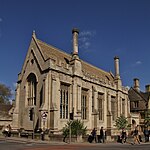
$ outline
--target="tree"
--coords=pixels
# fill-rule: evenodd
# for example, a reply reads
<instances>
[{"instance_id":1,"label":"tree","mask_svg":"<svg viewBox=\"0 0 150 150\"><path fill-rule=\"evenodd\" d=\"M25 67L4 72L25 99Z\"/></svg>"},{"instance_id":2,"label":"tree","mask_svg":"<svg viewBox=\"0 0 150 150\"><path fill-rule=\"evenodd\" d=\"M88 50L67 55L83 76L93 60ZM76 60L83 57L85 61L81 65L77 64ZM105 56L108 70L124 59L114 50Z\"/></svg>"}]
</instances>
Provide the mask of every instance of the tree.
<instances>
[{"instance_id":1,"label":"tree","mask_svg":"<svg viewBox=\"0 0 150 150\"><path fill-rule=\"evenodd\" d=\"M128 126L128 122L126 117L122 115L116 119L115 124L115 125L119 130L127 127Z\"/></svg>"},{"instance_id":2,"label":"tree","mask_svg":"<svg viewBox=\"0 0 150 150\"><path fill-rule=\"evenodd\" d=\"M71 125L71 135L75 135L76 136L81 135L85 135L86 133L86 128L88 127L84 127L83 121L82 123L80 120L74 120L72 121L68 121L66 125L65 126L62 131L63 131L63 135L66 136L70 135L69 134L69 131Z\"/></svg>"},{"instance_id":3,"label":"tree","mask_svg":"<svg viewBox=\"0 0 150 150\"><path fill-rule=\"evenodd\" d=\"M5 85L0 83L0 103L7 104L9 103L9 99L10 99L12 95L10 87L8 87Z\"/></svg>"},{"instance_id":4,"label":"tree","mask_svg":"<svg viewBox=\"0 0 150 150\"><path fill-rule=\"evenodd\" d=\"M144 121L145 127L146 127L150 126L150 109L147 109L145 112L145 117Z\"/></svg>"}]
</instances>

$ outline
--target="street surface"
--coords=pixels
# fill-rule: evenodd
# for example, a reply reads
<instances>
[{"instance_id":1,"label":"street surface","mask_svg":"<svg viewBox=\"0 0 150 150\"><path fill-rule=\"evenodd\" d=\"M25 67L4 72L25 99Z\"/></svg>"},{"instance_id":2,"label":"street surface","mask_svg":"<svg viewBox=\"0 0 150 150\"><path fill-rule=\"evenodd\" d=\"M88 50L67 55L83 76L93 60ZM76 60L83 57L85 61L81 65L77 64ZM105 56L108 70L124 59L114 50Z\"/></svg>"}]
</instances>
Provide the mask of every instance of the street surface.
<instances>
[{"instance_id":1,"label":"street surface","mask_svg":"<svg viewBox=\"0 0 150 150\"><path fill-rule=\"evenodd\" d=\"M116 143L108 143L104 144L98 143L88 143L76 144L78 143L70 144L64 144L60 143L53 145L54 144L40 143L26 143L16 142L4 141L0 141L0 150L149 150L150 148L150 143L142 143L139 145L124 144Z\"/></svg>"}]
</instances>

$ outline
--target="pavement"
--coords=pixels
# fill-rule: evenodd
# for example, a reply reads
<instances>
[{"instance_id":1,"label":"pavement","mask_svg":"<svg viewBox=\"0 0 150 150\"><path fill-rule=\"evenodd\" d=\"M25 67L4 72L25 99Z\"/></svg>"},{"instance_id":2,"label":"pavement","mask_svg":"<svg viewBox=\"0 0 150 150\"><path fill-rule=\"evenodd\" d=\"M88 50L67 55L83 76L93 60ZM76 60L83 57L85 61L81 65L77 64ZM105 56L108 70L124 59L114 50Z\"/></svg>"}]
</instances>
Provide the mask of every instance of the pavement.
<instances>
[{"instance_id":1,"label":"pavement","mask_svg":"<svg viewBox=\"0 0 150 150\"><path fill-rule=\"evenodd\" d=\"M29 143L42 144L57 145L63 145L70 144L70 143L67 143L59 141L52 141L44 140L44 141L37 139L26 138L14 137L5 137L0 135L0 141L6 141L20 143L24 143L31 144ZM71 144L75 144L75 145L79 144L92 145L97 144L95 145L99 144L103 144L101 143L96 143L82 142L83 143L79 142L81 143L77 142L76 143L74 142L70 142L72 143ZM107 141L106 144L110 144L115 145L113 144L118 144L116 141L110 142ZM143 144L150 144L150 142L145 143L145 142L140 143ZM131 144L131 140L130 142L129 140L127 144Z\"/></svg>"},{"instance_id":2,"label":"pavement","mask_svg":"<svg viewBox=\"0 0 150 150\"><path fill-rule=\"evenodd\" d=\"M12 142L27 143L35 143L39 144L37 143L42 144L56 144L60 143L63 144L67 144L63 142L56 142L58 141L54 142L56 141L51 141L43 140L45 141L40 140L27 138L13 137L8 137L0 136L0 141L7 141Z\"/></svg>"}]
</instances>

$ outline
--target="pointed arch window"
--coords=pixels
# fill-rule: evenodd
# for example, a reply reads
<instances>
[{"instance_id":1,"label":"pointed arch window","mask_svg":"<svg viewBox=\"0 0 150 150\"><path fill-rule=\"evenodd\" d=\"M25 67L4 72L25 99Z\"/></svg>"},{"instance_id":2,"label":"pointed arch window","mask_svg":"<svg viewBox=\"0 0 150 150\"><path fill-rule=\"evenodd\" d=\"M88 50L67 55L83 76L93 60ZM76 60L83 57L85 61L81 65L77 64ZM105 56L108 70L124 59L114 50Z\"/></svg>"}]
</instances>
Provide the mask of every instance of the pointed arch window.
<instances>
[{"instance_id":1,"label":"pointed arch window","mask_svg":"<svg viewBox=\"0 0 150 150\"><path fill-rule=\"evenodd\" d=\"M122 99L122 115L125 115L125 99Z\"/></svg>"},{"instance_id":2,"label":"pointed arch window","mask_svg":"<svg viewBox=\"0 0 150 150\"><path fill-rule=\"evenodd\" d=\"M111 97L111 108L112 116L112 120L115 121L117 117L117 110L116 97L112 96Z\"/></svg>"},{"instance_id":3,"label":"pointed arch window","mask_svg":"<svg viewBox=\"0 0 150 150\"><path fill-rule=\"evenodd\" d=\"M69 100L69 91L68 93L69 86L62 84L61 83L60 90L60 119L68 119L68 114L69 104L68 106Z\"/></svg>"},{"instance_id":4,"label":"pointed arch window","mask_svg":"<svg viewBox=\"0 0 150 150\"><path fill-rule=\"evenodd\" d=\"M88 119L87 118L87 114L88 116L87 112L88 114L88 91L84 89L82 89L81 100L81 118L84 120Z\"/></svg>"},{"instance_id":5,"label":"pointed arch window","mask_svg":"<svg viewBox=\"0 0 150 150\"><path fill-rule=\"evenodd\" d=\"M94 89L92 85L92 112L94 112Z\"/></svg>"},{"instance_id":6,"label":"pointed arch window","mask_svg":"<svg viewBox=\"0 0 150 150\"><path fill-rule=\"evenodd\" d=\"M37 82L35 74L32 73L28 76L27 81L27 96L28 106L31 106L36 105L36 96Z\"/></svg>"},{"instance_id":7,"label":"pointed arch window","mask_svg":"<svg viewBox=\"0 0 150 150\"><path fill-rule=\"evenodd\" d=\"M99 120L102 120L100 121L104 120L104 94L102 93L98 93L98 108L99 116Z\"/></svg>"}]
</instances>

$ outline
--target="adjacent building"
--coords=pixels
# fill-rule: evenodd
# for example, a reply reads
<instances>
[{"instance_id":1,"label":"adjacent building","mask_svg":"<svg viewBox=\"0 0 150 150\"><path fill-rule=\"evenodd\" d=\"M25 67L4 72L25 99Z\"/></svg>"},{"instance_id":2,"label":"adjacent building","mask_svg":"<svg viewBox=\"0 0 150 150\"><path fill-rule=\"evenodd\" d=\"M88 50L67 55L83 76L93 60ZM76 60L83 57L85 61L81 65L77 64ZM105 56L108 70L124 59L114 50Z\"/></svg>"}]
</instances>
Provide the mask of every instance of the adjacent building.
<instances>
[{"instance_id":1,"label":"adjacent building","mask_svg":"<svg viewBox=\"0 0 150 150\"><path fill-rule=\"evenodd\" d=\"M12 122L12 118L13 114L14 106L9 104L0 104L0 129L4 126L6 126L10 124L11 126Z\"/></svg>"},{"instance_id":2,"label":"adjacent building","mask_svg":"<svg viewBox=\"0 0 150 150\"><path fill-rule=\"evenodd\" d=\"M145 88L146 89L145 92L142 92L140 89L140 83L138 78L135 78L133 84L134 82L133 87L132 86L129 90L129 92L130 108L132 120L132 124L136 126L137 125L139 125L141 128L143 130L145 126L148 122L147 121L150 117L150 111L149 113L150 107L150 85L146 85Z\"/></svg>"},{"instance_id":3,"label":"adjacent building","mask_svg":"<svg viewBox=\"0 0 150 150\"><path fill-rule=\"evenodd\" d=\"M30 45L28 49L26 57L21 71L18 76L18 79L16 93L16 104L13 115L13 128L23 128L27 130L31 130L37 128L48 129L55 134L60 134L62 129L70 118L70 114L73 113L74 119L81 119L87 127L89 133L94 127L99 130L102 125L107 132L108 137L115 134L115 119L122 114L126 117L130 117L130 103L128 99L128 89L122 86L122 81L120 76L119 67L119 57L114 58L115 73L105 71L90 64L80 59L79 52L78 43L79 29L72 29L73 43L73 47L72 54L68 54L63 51L40 40L36 36L35 31L33 33Z\"/></svg>"}]
</instances>

